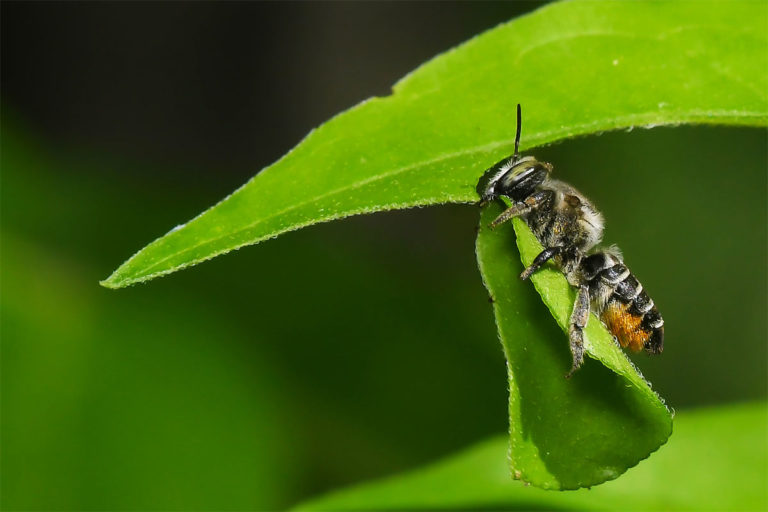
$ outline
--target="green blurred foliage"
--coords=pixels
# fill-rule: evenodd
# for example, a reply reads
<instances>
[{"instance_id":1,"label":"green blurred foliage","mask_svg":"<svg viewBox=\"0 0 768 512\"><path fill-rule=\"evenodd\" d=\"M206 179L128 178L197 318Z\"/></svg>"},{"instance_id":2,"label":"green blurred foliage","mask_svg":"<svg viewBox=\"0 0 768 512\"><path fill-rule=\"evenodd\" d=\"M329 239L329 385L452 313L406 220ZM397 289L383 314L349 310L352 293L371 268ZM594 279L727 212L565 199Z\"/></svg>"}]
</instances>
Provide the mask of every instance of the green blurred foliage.
<instances>
[{"instance_id":1,"label":"green blurred foliage","mask_svg":"<svg viewBox=\"0 0 768 512\"><path fill-rule=\"evenodd\" d=\"M3 115L2 140L2 509L265 509L285 507L324 490L411 468L507 428L505 367L490 308L476 268L473 250L477 210L470 206L440 207L354 218L297 232L144 286L116 292L100 288L97 282L132 250L187 219L240 184L217 177L188 179L184 169L158 169L146 162L128 162L90 150L64 148ZM607 218L606 241L621 246L627 261L659 306L666 320L667 342L663 356L635 360L659 393L675 408L766 397L766 136L764 130L682 127L608 134L575 140L531 152L555 165L556 176L573 183L595 201ZM123 170L145 168L140 181Z\"/></svg>"},{"instance_id":2,"label":"green blurred foliage","mask_svg":"<svg viewBox=\"0 0 768 512\"><path fill-rule=\"evenodd\" d=\"M223 192L213 183L184 183L150 171L142 184L118 174L121 165L38 144L4 123L3 128L3 306L2 310L3 372L3 507L13 509L270 508L284 506L324 489L424 462L461 444L505 429L505 381L503 369L503 356L496 344L492 316L474 269L474 220L471 212L452 211L453 222L425 211L409 238L398 229L409 222L405 213L394 224L371 218L310 230L265 244L265 251L243 251L175 278L117 293L98 287L98 280L133 245L165 229L176 215L187 216ZM434 248L445 256L433 262ZM463 421L469 411L477 421ZM457 426L444 430L446 419Z\"/></svg>"},{"instance_id":3,"label":"green blurred foliage","mask_svg":"<svg viewBox=\"0 0 768 512\"><path fill-rule=\"evenodd\" d=\"M510 481L506 454L508 441L505 435L491 438L431 464L406 473L334 492L298 506L297 510L561 510L713 510L760 511L768 508L768 488L764 485L768 474L768 446L765 440L768 418L765 402L700 408L683 412L675 418L675 441L664 446L646 462L630 470L622 477L593 488L569 492L551 492Z\"/></svg>"}]
</instances>

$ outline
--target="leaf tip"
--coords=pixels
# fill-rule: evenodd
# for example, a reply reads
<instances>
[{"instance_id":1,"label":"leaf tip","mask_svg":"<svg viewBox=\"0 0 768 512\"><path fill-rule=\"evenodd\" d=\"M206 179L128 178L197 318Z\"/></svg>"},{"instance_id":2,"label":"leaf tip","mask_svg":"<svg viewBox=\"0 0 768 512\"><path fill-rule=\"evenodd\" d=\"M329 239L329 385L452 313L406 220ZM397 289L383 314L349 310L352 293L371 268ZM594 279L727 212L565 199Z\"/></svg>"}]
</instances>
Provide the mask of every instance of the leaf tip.
<instances>
[{"instance_id":1,"label":"leaf tip","mask_svg":"<svg viewBox=\"0 0 768 512\"><path fill-rule=\"evenodd\" d=\"M146 280L146 277L137 277L126 271L126 264L123 264L115 270L106 278L99 281L99 285L105 288L112 289L120 289L125 288L142 281Z\"/></svg>"},{"instance_id":2,"label":"leaf tip","mask_svg":"<svg viewBox=\"0 0 768 512\"><path fill-rule=\"evenodd\" d=\"M119 289L125 287L126 285L125 281L116 276L116 271L107 278L103 280L99 281L99 285L105 288L112 289Z\"/></svg>"}]
</instances>

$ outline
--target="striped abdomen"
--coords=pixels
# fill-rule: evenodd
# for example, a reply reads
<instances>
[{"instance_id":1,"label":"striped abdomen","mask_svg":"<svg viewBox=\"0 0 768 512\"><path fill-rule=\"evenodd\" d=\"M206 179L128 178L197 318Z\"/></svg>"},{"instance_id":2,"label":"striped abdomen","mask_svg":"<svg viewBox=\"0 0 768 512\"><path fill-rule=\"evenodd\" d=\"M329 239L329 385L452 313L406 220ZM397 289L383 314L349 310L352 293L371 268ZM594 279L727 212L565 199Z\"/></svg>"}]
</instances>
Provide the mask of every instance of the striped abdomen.
<instances>
[{"instance_id":1,"label":"striped abdomen","mask_svg":"<svg viewBox=\"0 0 768 512\"><path fill-rule=\"evenodd\" d=\"M590 292L593 302L597 307L600 318L609 330L617 339L622 347L628 347L636 352L642 349L654 354L662 352L664 335L663 320L652 300L644 290L642 286L621 261L616 256L605 253L597 253L584 260L588 267L590 264L595 272L590 280Z\"/></svg>"}]
</instances>

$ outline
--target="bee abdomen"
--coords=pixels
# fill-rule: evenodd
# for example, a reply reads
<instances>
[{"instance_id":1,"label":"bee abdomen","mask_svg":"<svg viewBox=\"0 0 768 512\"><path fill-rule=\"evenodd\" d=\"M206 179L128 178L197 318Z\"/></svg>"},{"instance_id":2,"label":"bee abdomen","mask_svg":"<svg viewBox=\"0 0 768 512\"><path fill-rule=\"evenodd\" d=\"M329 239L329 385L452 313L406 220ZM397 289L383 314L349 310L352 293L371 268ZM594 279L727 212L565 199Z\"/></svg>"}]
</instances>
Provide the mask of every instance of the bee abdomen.
<instances>
[{"instance_id":1,"label":"bee abdomen","mask_svg":"<svg viewBox=\"0 0 768 512\"><path fill-rule=\"evenodd\" d=\"M604 269L595 276L596 286L603 291L603 296L608 296L600 316L603 321L622 346L637 351L644 349L650 353L659 353L663 350L664 322L653 301L644 290L641 284L631 273L624 264L619 263L611 267Z\"/></svg>"}]
</instances>

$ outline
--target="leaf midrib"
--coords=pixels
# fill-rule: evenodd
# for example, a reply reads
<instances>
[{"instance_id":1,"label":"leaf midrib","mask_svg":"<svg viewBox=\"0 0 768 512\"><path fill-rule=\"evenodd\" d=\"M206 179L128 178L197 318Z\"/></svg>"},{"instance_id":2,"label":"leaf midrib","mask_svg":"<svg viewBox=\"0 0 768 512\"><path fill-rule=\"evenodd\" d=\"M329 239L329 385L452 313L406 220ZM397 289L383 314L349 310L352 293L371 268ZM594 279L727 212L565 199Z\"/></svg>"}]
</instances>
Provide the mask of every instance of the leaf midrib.
<instances>
[{"instance_id":1,"label":"leaf midrib","mask_svg":"<svg viewBox=\"0 0 768 512\"><path fill-rule=\"evenodd\" d=\"M288 207L261 218L245 226L226 234L210 238L188 247L183 250L175 252L157 261L145 269L149 271L147 275L151 275L153 269L165 262L179 255L191 252L198 248L220 240L226 237L234 236L247 231L261 224L287 213L335 195L354 190L382 179L398 175L420 167L426 166L459 157L472 155L489 151L502 146L511 144L512 140L504 140L491 143L481 146L452 153L444 154L437 157L412 164L380 174L366 178L313 197L309 201L293 203ZM275 233L282 232L278 229ZM201 216L211 210L207 210ZM327 218L335 218L331 216Z\"/></svg>"},{"instance_id":2,"label":"leaf midrib","mask_svg":"<svg viewBox=\"0 0 768 512\"><path fill-rule=\"evenodd\" d=\"M153 271L167 261L228 237L233 237L280 216L332 196L355 190L371 183L423 167L456 158L490 152L500 147L512 147L513 139L506 139L441 155L380 174L337 188L303 202L293 203L286 208L270 214L236 230L201 241L193 245L172 253L146 267L142 275L130 279L118 280L115 284L119 286L147 280L153 277L168 273L166 268L158 272ZM759 112L749 112L732 109L727 109L716 111L709 110L700 112L693 111L673 112L665 111L665 118L661 120L655 119L658 115L658 110L648 111L620 117L601 118L593 121L547 131L540 131L528 136L528 144L521 145L526 150L569 137L619 129L629 129L639 126L651 127L692 122L700 118L742 118L749 117L760 119L765 116ZM284 229L279 229L265 233L257 241L269 238L278 234L295 230L317 222L331 220L353 215L356 213L377 211L375 207L363 209L359 212L351 210L334 215L312 219L304 224L296 224ZM257 242L249 241L233 247L228 247L202 258L181 264L171 268L181 268L210 259L221 253ZM417 206L426 202L422 199L411 204L397 203L410 207ZM197 217L201 218L222 203L218 203ZM464 201L453 199L457 203L461 202L472 203L471 198ZM113 281L111 276L104 283ZM124 264L130 265L133 258ZM193 223L188 221L185 228ZM119 269L112 276L118 275ZM166 238L162 236L157 242Z\"/></svg>"}]
</instances>

